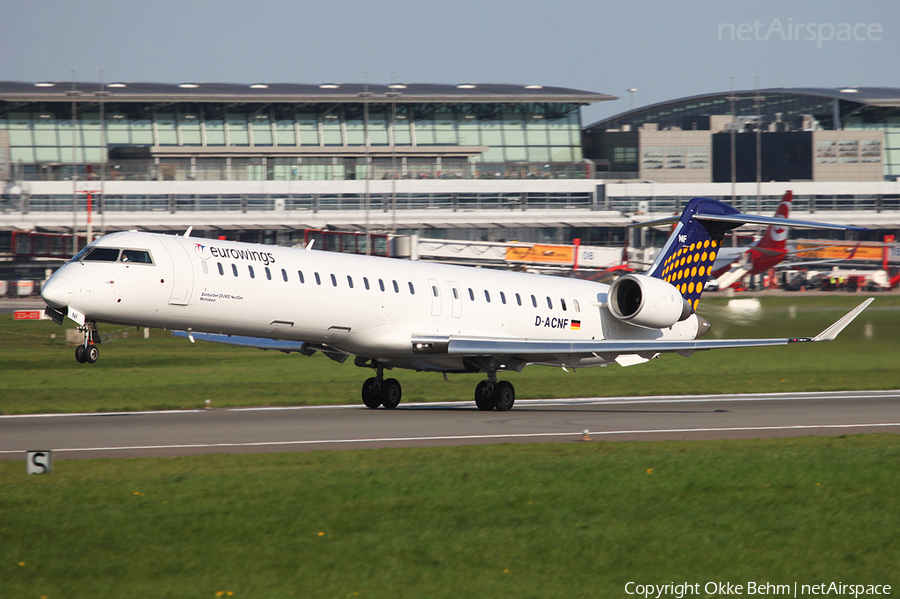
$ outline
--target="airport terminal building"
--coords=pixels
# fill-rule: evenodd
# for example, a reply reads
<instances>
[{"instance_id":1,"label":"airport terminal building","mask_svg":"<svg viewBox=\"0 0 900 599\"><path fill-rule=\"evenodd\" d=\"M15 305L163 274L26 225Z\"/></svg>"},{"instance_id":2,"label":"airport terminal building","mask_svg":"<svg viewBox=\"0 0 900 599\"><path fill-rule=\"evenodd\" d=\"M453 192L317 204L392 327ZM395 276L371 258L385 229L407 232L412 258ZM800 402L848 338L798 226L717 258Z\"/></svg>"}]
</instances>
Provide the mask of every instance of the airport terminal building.
<instances>
[{"instance_id":1,"label":"airport terminal building","mask_svg":"<svg viewBox=\"0 0 900 599\"><path fill-rule=\"evenodd\" d=\"M900 229L900 89L787 89L708 94L636 109L585 127L581 120L580 107L616 98L607 94L535 85L335 84L267 84L0 82L0 252L9 255L13 232L86 235L126 229L179 232L192 225L193 235L285 244L302 242L305 229L365 230L459 240L569 243L577 236L587 245L620 246L626 243L628 224L680 211L687 201L698 195L723 199L746 211L770 213L786 189L793 189L796 217L859 224L890 232ZM665 234L649 233L633 242L653 244ZM737 169L731 183L732 139ZM756 148L762 149L761 172L756 169Z\"/></svg>"},{"instance_id":2,"label":"airport terminal building","mask_svg":"<svg viewBox=\"0 0 900 599\"><path fill-rule=\"evenodd\" d=\"M528 175L551 176L555 166L582 162L580 106L614 97L595 93L541 86L396 84L390 85L329 84L315 85L273 84L156 84L144 83L76 84L48 83L0 83L0 145L7 154L6 179L45 181L70 179L74 169L82 180L89 170L96 177L104 167L110 180L316 181L364 179L369 168L369 178L466 178L505 175L505 169L487 168L489 164L547 165L545 173L525 166Z\"/></svg>"},{"instance_id":3,"label":"airport terminal building","mask_svg":"<svg viewBox=\"0 0 900 599\"><path fill-rule=\"evenodd\" d=\"M633 173L636 178L665 182L731 182L731 148L734 143L736 181L757 181L756 154L761 153L761 181L868 181L895 180L900 174L900 88L773 88L701 95L669 101L635 109L595 123L585 128L585 156L596 161L600 170L619 173Z\"/></svg>"}]
</instances>

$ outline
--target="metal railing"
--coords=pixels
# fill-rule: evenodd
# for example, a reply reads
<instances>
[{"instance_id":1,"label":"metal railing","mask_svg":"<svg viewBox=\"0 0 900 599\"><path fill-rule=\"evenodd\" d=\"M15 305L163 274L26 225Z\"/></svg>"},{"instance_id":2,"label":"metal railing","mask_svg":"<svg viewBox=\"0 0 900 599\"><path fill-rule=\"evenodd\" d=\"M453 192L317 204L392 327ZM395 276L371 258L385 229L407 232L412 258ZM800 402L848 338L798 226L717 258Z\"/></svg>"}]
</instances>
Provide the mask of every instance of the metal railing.
<instances>
[{"instance_id":1,"label":"metal railing","mask_svg":"<svg viewBox=\"0 0 900 599\"><path fill-rule=\"evenodd\" d=\"M107 195L101 199L95 196L93 200L93 210L96 214L130 212L163 212L168 213L230 211L241 212L302 211L361 211L365 209L365 194L252 194L184 195ZM404 211L413 210L436 210L459 211L492 210L522 211L531 210L596 209L594 194L587 192L565 192L557 193L396 193L396 209ZM61 195L37 195L0 199L0 212L13 213L73 212L73 200L71 194ZM369 196L369 210L388 212L395 207L394 197L388 193L376 193ZM77 212L87 212L87 202L83 195L78 197Z\"/></svg>"},{"instance_id":2,"label":"metal railing","mask_svg":"<svg viewBox=\"0 0 900 599\"><path fill-rule=\"evenodd\" d=\"M79 165L75 170L78 180L137 181L143 182L158 181L342 181L365 180L365 163L299 164L254 163L190 164L188 159L181 159L177 162L161 161L157 164L119 164L112 162L105 165ZM565 163L538 163L516 162L488 163L423 163L409 163L402 166L398 161L397 168L374 162L371 168L371 180L396 180L479 179L486 180L509 179L549 180L560 179L593 179L596 173L589 162ZM17 181L71 181L73 173L72 165L19 165L13 171Z\"/></svg>"}]
</instances>

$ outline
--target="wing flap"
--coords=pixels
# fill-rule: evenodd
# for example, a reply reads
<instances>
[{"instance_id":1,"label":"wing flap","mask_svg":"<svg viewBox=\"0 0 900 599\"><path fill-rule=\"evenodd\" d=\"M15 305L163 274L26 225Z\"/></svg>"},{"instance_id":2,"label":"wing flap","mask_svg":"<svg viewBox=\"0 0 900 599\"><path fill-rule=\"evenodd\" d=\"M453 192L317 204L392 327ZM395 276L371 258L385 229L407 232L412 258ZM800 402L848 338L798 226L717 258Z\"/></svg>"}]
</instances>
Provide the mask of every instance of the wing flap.
<instances>
[{"instance_id":1,"label":"wing flap","mask_svg":"<svg viewBox=\"0 0 900 599\"><path fill-rule=\"evenodd\" d=\"M208 333L202 333L190 331L173 331L172 336L187 338L230 345L267 350L275 350L285 353L297 352L307 356L311 356L318 351L330 359L342 364L350 355L325 345L312 343L279 339Z\"/></svg>"}]
</instances>

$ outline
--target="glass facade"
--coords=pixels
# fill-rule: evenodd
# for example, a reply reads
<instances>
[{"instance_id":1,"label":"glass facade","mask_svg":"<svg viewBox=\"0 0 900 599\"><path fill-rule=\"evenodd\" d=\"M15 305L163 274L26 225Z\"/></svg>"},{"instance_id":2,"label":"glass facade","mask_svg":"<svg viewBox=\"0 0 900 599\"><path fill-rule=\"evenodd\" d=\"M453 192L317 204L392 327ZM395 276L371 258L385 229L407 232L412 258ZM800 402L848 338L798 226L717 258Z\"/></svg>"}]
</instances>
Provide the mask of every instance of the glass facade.
<instances>
[{"instance_id":1,"label":"glass facade","mask_svg":"<svg viewBox=\"0 0 900 599\"><path fill-rule=\"evenodd\" d=\"M602 126L608 128L629 125L633 128L638 128L645 124L657 124L660 129L676 127L690 129L691 117L699 117L711 115L732 115L732 103L727 93L722 95L704 96L666 103L643 110L631 111L604 121ZM834 129L834 100L830 98L779 93L764 93L759 96L759 112L764 123L773 123L777 120L787 120L799 115L810 115L825 129ZM757 114L757 98L755 93L737 92L735 96L733 114L740 116L753 117ZM841 101L841 117L852 112L859 104Z\"/></svg>"},{"instance_id":2,"label":"glass facade","mask_svg":"<svg viewBox=\"0 0 900 599\"><path fill-rule=\"evenodd\" d=\"M882 158L884 166L884 175L890 179L900 177L900 108L865 107L845 118L843 124L846 129L879 130L884 132L884 141ZM859 158L861 162L874 159L877 155L877 149L871 144L860 149ZM843 158L847 160L851 159L849 149L844 149ZM842 157L837 155L838 160Z\"/></svg>"},{"instance_id":3,"label":"glass facade","mask_svg":"<svg viewBox=\"0 0 900 599\"><path fill-rule=\"evenodd\" d=\"M538 172L550 163L577 163L582 161L579 104L555 103L369 103L300 104L258 103L206 103L183 101L165 104L109 101L100 106L96 100L75 102L0 103L0 131L8 132L10 161L18 178L63 179L71 177L73 163L81 173L90 165L103 165L122 175L135 165L154 166L165 179L168 172L180 173L177 178L201 180L231 179L290 180L361 179L366 165L358 158L366 149L380 156L403 156L395 176L416 176L409 173L421 171L427 178L445 176L447 160L459 160L460 152L441 152L441 148L472 148L462 158L472 165L534 163ZM392 167L382 162L373 175L389 177ZM453 176L473 176L473 169L454 171ZM167 157L165 149L179 149L178 157ZM426 158L421 158L423 148L435 148ZM499 165L495 170L504 174L510 169ZM183 153L186 148L197 148L197 154ZM251 148L252 156L241 155L241 150ZM211 149L225 150L210 158ZM322 154L317 156L314 148L323 148ZM299 148L293 157L289 148ZM274 149L268 156L264 148Z\"/></svg>"}]
</instances>

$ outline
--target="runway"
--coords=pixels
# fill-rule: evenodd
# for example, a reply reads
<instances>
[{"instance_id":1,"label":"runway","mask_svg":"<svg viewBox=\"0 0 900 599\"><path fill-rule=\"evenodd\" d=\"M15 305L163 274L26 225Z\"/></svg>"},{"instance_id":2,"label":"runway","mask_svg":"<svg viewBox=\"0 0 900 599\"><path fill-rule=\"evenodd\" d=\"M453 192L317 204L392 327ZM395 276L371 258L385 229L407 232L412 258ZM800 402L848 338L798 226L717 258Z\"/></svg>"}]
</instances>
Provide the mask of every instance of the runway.
<instances>
[{"instance_id":1,"label":"runway","mask_svg":"<svg viewBox=\"0 0 900 599\"><path fill-rule=\"evenodd\" d=\"M394 410L370 410L360 406L213 409L188 411L0 416L0 460L23 459L26 450L53 450L55 460L109 457L176 456L216 453L241 453L359 449L505 443L584 442L585 434L590 441L753 438L813 435L835 435L880 432L900 433L900 391L850 391L846 392L731 395L588 398L552 400L518 400L512 412L479 412L471 402L404 404Z\"/></svg>"}]
</instances>

